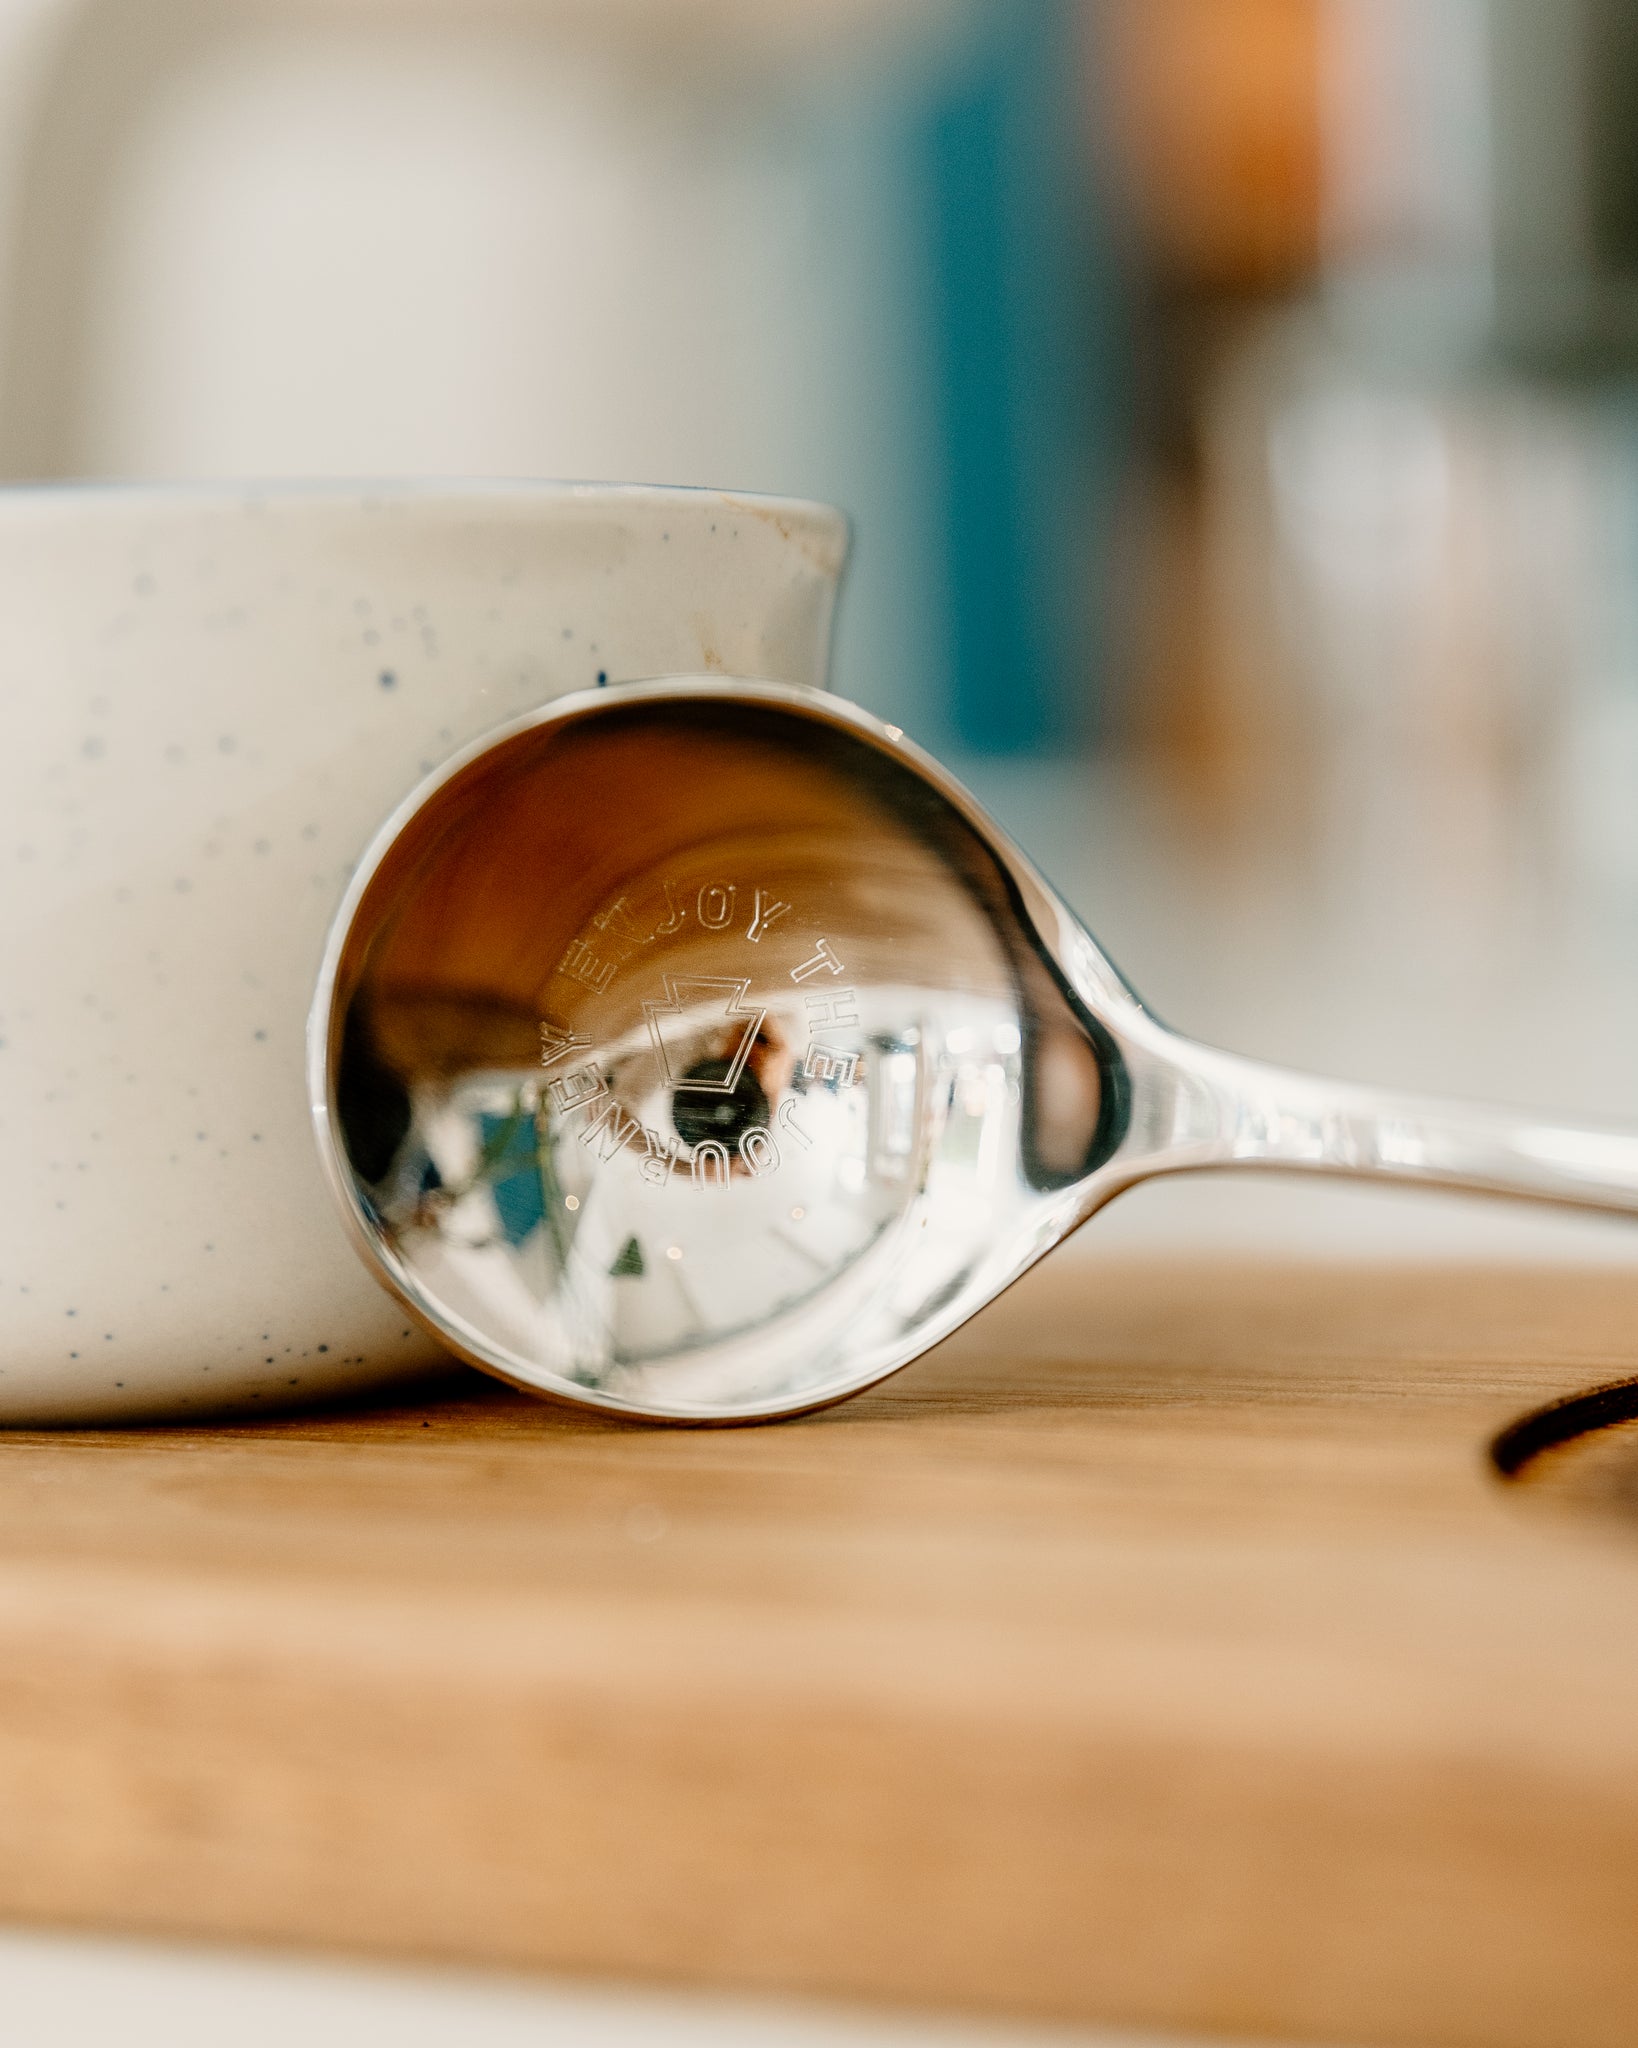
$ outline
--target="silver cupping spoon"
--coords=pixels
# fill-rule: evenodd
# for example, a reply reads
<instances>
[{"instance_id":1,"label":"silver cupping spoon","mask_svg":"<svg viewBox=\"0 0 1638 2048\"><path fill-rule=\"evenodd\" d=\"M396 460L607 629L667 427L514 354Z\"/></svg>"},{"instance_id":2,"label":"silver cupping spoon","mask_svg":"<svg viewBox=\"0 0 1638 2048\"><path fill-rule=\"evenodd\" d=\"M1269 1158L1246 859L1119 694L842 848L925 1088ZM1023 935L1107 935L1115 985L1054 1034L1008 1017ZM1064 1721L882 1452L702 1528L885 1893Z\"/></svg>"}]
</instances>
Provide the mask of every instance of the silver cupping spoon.
<instances>
[{"instance_id":1,"label":"silver cupping spoon","mask_svg":"<svg viewBox=\"0 0 1638 2048\"><path fill-rule=\"evenodd\" d=\"M951 1332L1120 1191L1161 1172L1250 1165L1344 1173L1638 1211L1638 1137L1408 1099L1292 1074L1187 1041L1151 1016L1054 891L960 785L895 729L831 695L789 686L686 677L572 696L472 747L411 795L365 856L333 928L309 1027L310 1085L321 1155L364 1257L423 1323L460 1355L518 1385L634 1416L694 1422L774 1418L833 1402L881 1380Z\"/></svg>"}]
</instances>

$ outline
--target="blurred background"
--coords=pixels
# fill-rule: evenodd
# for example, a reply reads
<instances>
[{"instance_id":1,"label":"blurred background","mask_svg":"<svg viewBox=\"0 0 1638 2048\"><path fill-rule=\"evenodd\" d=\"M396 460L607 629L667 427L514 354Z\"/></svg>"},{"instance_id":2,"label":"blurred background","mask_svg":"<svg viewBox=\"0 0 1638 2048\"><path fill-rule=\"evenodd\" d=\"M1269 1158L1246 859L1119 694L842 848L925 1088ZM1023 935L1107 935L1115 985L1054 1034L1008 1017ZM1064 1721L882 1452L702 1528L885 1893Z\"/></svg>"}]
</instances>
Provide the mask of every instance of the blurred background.
<instances>
[{"instance_id":1,"label":"blurred background","mask_svg":"<svg viewBox=\"0 0 1638 2048\"><path fill-rule=\"evenodd\" d=\"M1638 1112L1638 407L1637 7L1632 0L199 0L0 0L0 472L12 478L518 474L714 483L831 498L857 521L835 683L955 761L1058 879L1157 1009L1200 1035L1363 1078Z\"/></svg>"},{"instance_id":2,"label":"blurred background","mask_svg":"<svg viewBox=\"0 0 1638 2048\"><path fill-rule=\"evenodd\" d=\"M1638 1114L1638 0L0 0L0 473L3 477L533 475L708 483L833 499L857 524L834 681L955 763L1057 880L1161 1014L1206 1039L1356 1078L1612 1116ZM1326 1250L1630 1256L1623 1227L1368 1192L1176 1183L1123 1200L1088 1240L1180 1231L1322 1243Z\"/></svg>"}]
</instances>

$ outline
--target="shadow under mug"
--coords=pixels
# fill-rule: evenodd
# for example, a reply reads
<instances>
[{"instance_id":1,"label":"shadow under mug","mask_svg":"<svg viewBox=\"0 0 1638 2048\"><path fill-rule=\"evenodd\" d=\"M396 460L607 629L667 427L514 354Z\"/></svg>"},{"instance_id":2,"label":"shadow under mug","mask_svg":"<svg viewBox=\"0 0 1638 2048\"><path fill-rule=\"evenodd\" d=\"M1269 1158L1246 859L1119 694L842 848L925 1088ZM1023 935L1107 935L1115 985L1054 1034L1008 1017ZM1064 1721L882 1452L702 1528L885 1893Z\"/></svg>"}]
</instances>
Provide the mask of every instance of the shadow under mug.
<instances>
[{"instance_id":1,"label":"shadow under mug","mask_svg":"<svg viewBox=\"0 0 1638 2048\"><path fill-rule=\"evenodd\" d=\"M313 1146L303 1073L303 1028L326 929L355 861L383 819L422 776L487 729L570 690L676 672L719 672L822 686L847 533L842 515L820 506L694 490L523 484L463 487L56 488L0 491L0 671L7 679L8 744L0 752L0 1105L0 1423L87 1421L307 1396L391 1379L436 1355L360 1263L336 1217Z\"/></svg>"}]
</instances>

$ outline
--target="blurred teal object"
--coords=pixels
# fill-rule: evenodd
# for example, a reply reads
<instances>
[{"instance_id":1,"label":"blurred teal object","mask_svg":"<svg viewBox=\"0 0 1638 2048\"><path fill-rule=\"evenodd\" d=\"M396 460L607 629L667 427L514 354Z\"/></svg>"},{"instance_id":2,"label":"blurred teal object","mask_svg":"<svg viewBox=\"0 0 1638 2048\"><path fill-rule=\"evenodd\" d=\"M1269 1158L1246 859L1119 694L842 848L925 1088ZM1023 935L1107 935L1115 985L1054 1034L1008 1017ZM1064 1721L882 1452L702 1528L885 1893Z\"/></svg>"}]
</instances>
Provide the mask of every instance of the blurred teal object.
<instances>
[{"instance_id":1,"label":"blurred teal object","mask_svg":"<svg viewBox=\"0 0 1638 2048\"><path fill-rule=\"evenodd\" d=\"M513 1247L523 1244L546 1217L545 1195L533 1119L520 1112L509 1117L485 1113L478 1120L482 1155L480 1174L490 1180L491 1193L504 1238Z\"/></svg>"},{"instance_id":2,"label":"blurred teal object","mask_svg":"<svg viewBox=\"0 0 1638 2048\"><path fill-rule=\"evenodd\" d=\"M940 542L951 728L958 744L986 753L1052 752L1094 730L1110 634L1101 585L1109 550L1109 503L1123 442L1126 382L1117 268L1086 156L1078 9L1062 0L997 0L958 66L941 79L917 138L926 211L941 509Z\"/></svg>"}]
</instances>

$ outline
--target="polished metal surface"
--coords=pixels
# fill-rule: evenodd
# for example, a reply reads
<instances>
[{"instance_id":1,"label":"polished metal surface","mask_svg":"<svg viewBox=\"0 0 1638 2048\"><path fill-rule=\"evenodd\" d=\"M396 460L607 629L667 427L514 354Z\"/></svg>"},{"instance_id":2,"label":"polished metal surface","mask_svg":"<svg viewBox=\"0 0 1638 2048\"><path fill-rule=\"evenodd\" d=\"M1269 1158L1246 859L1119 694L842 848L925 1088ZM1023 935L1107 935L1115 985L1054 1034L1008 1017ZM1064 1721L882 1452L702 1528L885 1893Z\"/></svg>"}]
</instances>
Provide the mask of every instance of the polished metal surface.
<instances>
[{"instance_id":1,"label":"polished metal surface","mask_svg":"<svg viewBox=\"0 0 1638 2048\"><path fill-rule=\"evenodd\" d=\"M833 696L789 686L683 677L573 696L475 746L412 795L367 854L334 926L309 1026L311 1098L323 1159L360 1248L406 1305L458 1353L518 1384L640 1417L719 1422L785 1415L842 1398L896 1370L957 1326L1122 1188L1159 1171L1251 1164L1382 1176L1638 1211L1638 1138L1409 1101L1289 1074L1185 1041L1152 1018L1059 899L963 789L896 731Z\"/></svg>"}]
</instances>

